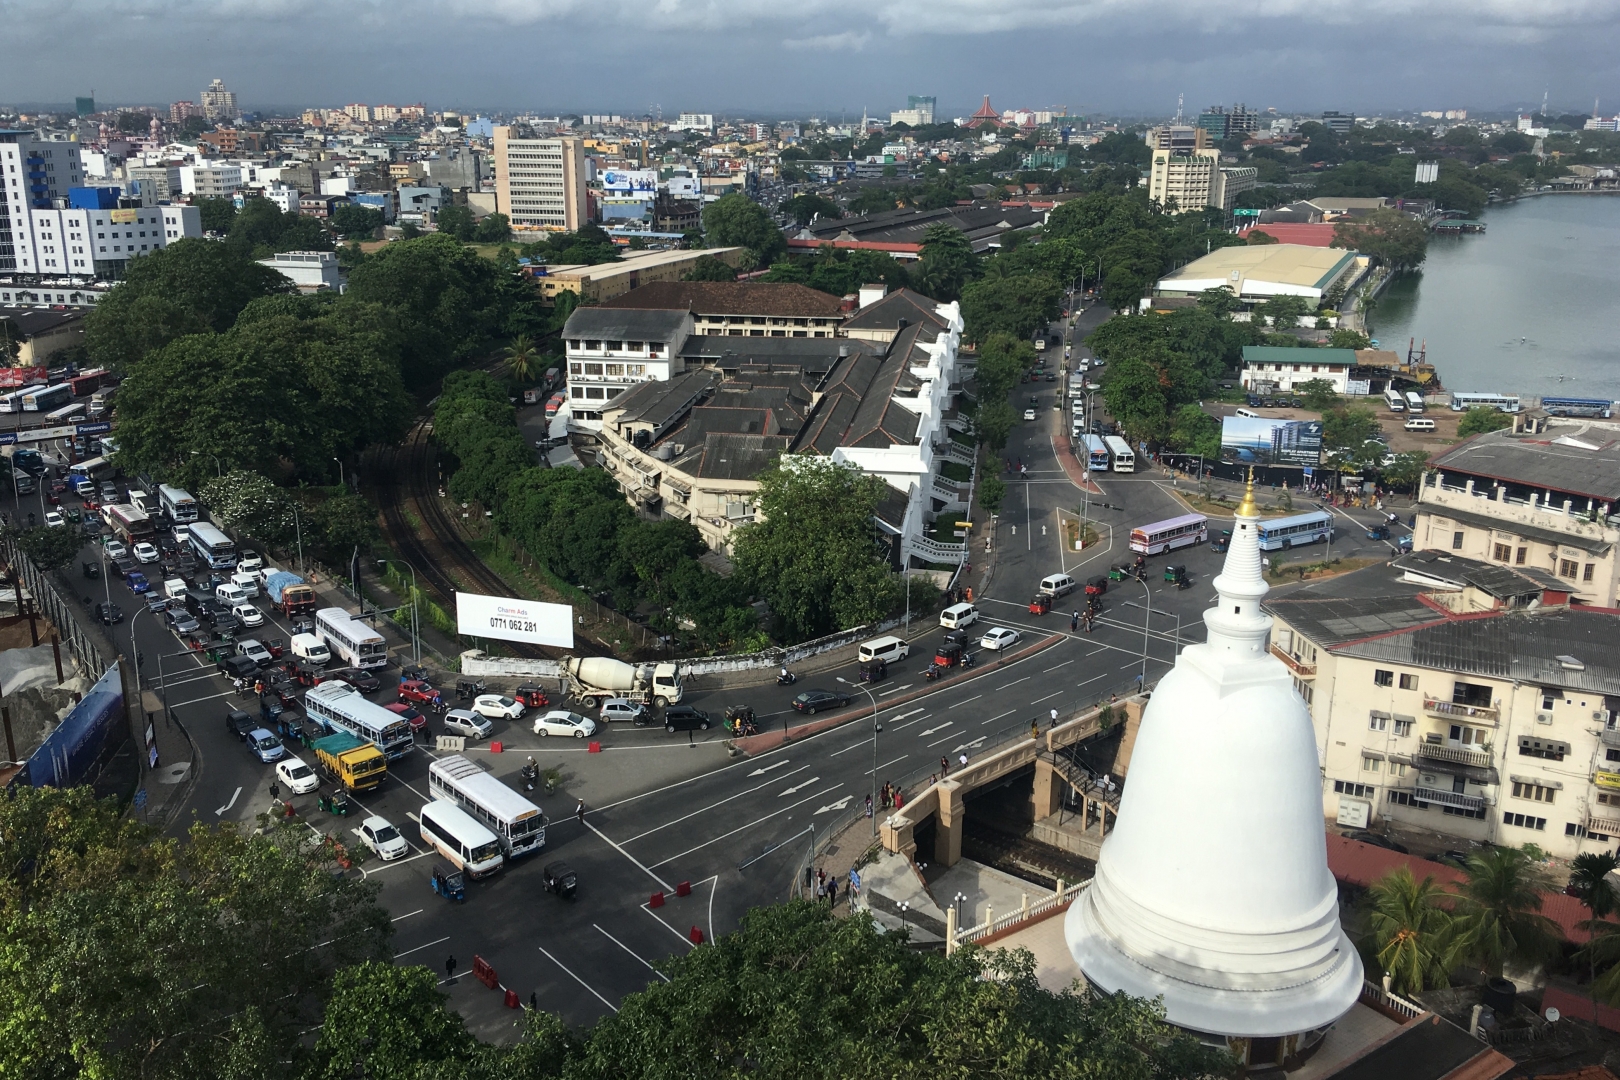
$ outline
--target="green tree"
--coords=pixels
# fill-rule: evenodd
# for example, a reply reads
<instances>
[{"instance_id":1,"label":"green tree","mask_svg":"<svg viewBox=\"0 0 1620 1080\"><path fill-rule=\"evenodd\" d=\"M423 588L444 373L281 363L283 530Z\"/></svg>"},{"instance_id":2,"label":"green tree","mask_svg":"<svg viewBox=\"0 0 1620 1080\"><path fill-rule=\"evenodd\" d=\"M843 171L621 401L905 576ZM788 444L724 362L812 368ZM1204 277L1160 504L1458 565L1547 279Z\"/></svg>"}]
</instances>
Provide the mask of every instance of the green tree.
<instances>
[{"instance_id":1,"label":"green tree","mask_svg":"<svg viewBox=\"0 0 1620 1080\"><path fill-rule=\"evenodd\" d=\"M391 963L370 961L336 973L314 1050L321 1063L318 1075L326 1080L352 1080L357 1077L397 1077L411 1074L419 1067L466 1061L472 1054L475 1044L459 1016L445 1008L446 995L438 990L436 973L424 966L401 967Z\"/></svg>"},{"instance_id":2,"label":"green tree","mask_svg":"<svg viewBox=\"0 0 1620 1080\"><path fill-rule=\"evenodd\" d=\"M1415 491L1427 465L1428 457L1427 453L1420 451L1398 453L1393 462L1380 468L1387 486L1402 490Z\"/></svg>"},{"instance_id":3,"label":"green tree","mask_svg":"<svg viewBox=\"0 0 1620 1080\"><path fill-rule=\"evenodd\" d=\"M1326 449L1355 454L1381 429L1376 415L1368 406L1340 404L1323 414L1323 445Z\"/></svg>"},{"instance_id":4,"label":"green tree","mask_svg":"<svg viewBox=\"0 0 1620 1080\"><path fill-rule=\"evenodd\" d=\"M737 270L715 256L703 255L694 262L692 267L682 278L687 281L735 281L737 277Z\"/></svg>"},{"instance_id":5,"label":"green tree","mask_svg":"<svg viewBox=\"0 0 1620 1080\"><path fill-rule=\"evenodd\" d=\"M302 1034L330 998L334 971L369 960L389 961L389 916L374 904L376 887L338 873L332 846L301 823L283 827L266 822L263 836L232 827L194 825L183 838L171 838L126 818L113 801L96 802L90 788L23 787L0 802L0 834L6 838L7 857L0 866L0 1010L8 1036L0 1042L0 1071L18 1076L207 1077L230 1075L229 1068L253 1067L246 1075L278 1075L268 1063L302 1061Z\"/></svg>"},{"instance_id":6,"label":"green tree","mask_svg":"<svg viewBox=\"0 0 1620 1080\"><path fill-rule=\"evenodd\" d=\"M286 492L261 474L244 470L233 471L205 481L200 487L198 493L209 508L211 517L224 528L244 533L269 543L278 543L294 535L295 526L291 501Z\"/></svg>"},{"instance_id":7,"label":"green tree","mask_svg":"<svg viewBox=\"0 0 1620 1080\"><path fill-rule=\"evenodd\" d=\"M540 356L539 350L531 338L526 335L518 335L503 351L503 364L512 378L520 383L527 383L532 381L536 364Z\"/></svg>"},{"instance_id":8,"label":"green tree","mask_svg":"<svg viewBox=\"0 0 1620 1080\"><path fill-rule=\"evenodd\" d=\"M227 330L247 304L258 297L297 292L292 282L279 272L254 262L248 253L225 244L201 240L179 240L163 249L130 263L126 276L86 317L85 342L93 362L127 373L151 352L185 335Z\"/></svg>"},{"instance_id":9,"label":"green tree","mask_svg":"<svg viewBox=\"0 0 1620 1080\"><path fill-rule=\"evenodd\" d=\"M1006 494L1006 484L999 476L987 475L979 480L975 491L976 500L982 508L991 513L998 513Z\"/></svg>"},{"instance_id":10,"label":"green tree","mask_svg":"<svg viewBox=\"0 0 1620 1080\"><path fill-rule=\"evenodd\" d=\"M1104 370L1102 385L1104 399L1109 413L1136 439L1158 441L1164 437L1168 424L1169 405L1160 371L1148 360L1135 355L1110 362Z\"/></svg>"},{"instance_id":11,"label":"green tree","mask_svg":"<svg viewBox=\"0 0 1620 1080\"><path fill-rule=\"evenodd\" d=\"M1511 416L1491 407L1474 407L1467 410L1459 422L1458 431L1459 439L1509 427L1513 422Z\"/></svg>"},{"instance_id":12,"label":"green tree","mask_svg":"<svg viewBox=\"0 0 1620 1080\"><path fill-rule=\"evenodd\" d=\"M213 233L222 236L228 234L237 216L238 212L233 199L226 197L204 197L197 200L195 204L198 208L202 227L206 233Z\"/></svg>"},{"instance_id":13,"label":"green tree","mask_svg":"<svg viewBox=\"0 0 1620 1080\"><path fill-rule=\"evenodd\" d=\"M328 224L339 236L352 240L366 240L373 239L378 230L385 225L383 211L367 206L345 202L335 208L328 220Z\"/></svg>"},{"instance_id":14,"label":"green tree","mask_svg":"<svg viewBox=\"0 0 1620 1080\"><path fill-rule=\"evenodd\" d=\"M1426 257L1429 231L1423 223L1399 210L1384 207L1362 217L1343 219L1335 224L1333 246L1355 250L1368 255L1394 270L1412 269L1422 264Z\"/></svg>"},{"instance_id":15,"label":"green tree","mask_svg":"<svg viewBox=\"0 0 1620 1080\"><path fill-rule=\"evenodd\" d=\"M319 220L292 212L284 212L266 198L248 198L232 223L227 238L226 245L243 251L254 259L264 258L279 252L297 250L331 250L332 241Z\"/></svg>"},{"instance_id":16,"label":"green tree","mask_svg":"<svg viewBox=\"0 0 1620 1080\"><path fill-rule=\"evenodd\" d=\"M1011 404L1003 399L980 404L975 420L975 427L992 455L999 453L1007 444L1011 430L1016 420L1016 414Z\"/></svg>"},{"instance_id":17,"label":"green tree","mask_svg":"<svg viewBox=\"0 0 1620 1080\"><path fill-rule=\"evenodd\" d=\"M1342 328L1333 330L1329 338L1328 347L1341 349L1362 350L1371 348L1371 339L1362 332Z\"/></svg>"},{"instance_id":18,"label":"green tree","mask_svg":"<svg viewBox=\"0 0 1620 1080\"><path fill-rule=\"evenodd\" d=\"M975 375L981 400L986 402L1003 401L1019 383L1020 376L1034 366L1036 355L1032 343L1027 339L998 331L988 335L978 349L979 357Z\"/></svg>"},{"instance_id":19,"label":"green tree","mask_svg":"<svg viewBox=\"0 0 1620 1080\"><path fill-rule=\"evenodd\" d=\"M1272 233L1265 231L1263 226L1249 230L1245 235L1247 245L1254 246L1274 245L1280 243Z\"/></svg>"},{"instance_id":20,"label":"green tree","mask_svg":"<svg viewBox=\"0 0 1620 1080\"><path fill-rule=\"evenodd\" d=\"M18 545L40 570L48 572L68 565L76 558L83 545L83 537L76 528L61 526L42 526L15 533Z\"/></svg>"},{"instance_id":21,"label":"green tree","mask_svg":"<svg viewBox=\"0 0 1620 1080\"><path fill-rule=\"evenodd\" d=\"M452 237L461 242L472 242L476 227L475 216L469 207L458 205L442 206L436 216L436 222L439 232Z\"/></svg>"},{"instance_id":22,"label":"green tree","mask_svg":"<svg viewBox=\"0 0 1620 1080\"><path fill-rule=\"evenodd\" d=\"M1226 318L1242 307L1242 302L1230 288L1218 286L1200 292L1197 302L1200 308L1209 312L1218 318Z\"/></svg>"},{"instance_id":23,"label":"green tree","mask_svg":"<svg viewBox=\"0 0 1620 1080\"><path fill-rule=\"evenodd\" d=\"M1620 866L1620 859L1614 852L1580 853L1572 860L1570 878L1567 890L1587 907L1590 917L1579 925L1592 937L1582 951L1589 964L1589 991L1595 1004L1598 997L1597 965L1600 957L1611 963L1616 958L1612 946L1620 943L1605 941L1604 936L1612 936L1615 924L1608 920L1620 909L1620 900L1606 878Z\"/></svg>"},{"instance_id":24,"label":"green tree","mask_svg":"<svg viewBox=\"0 0 1620 1080\"><path fill-rule=\"evenodd\" d=\"M924 293L937 300L948 302L960 298L964 287L979 271L979 259L966 235L961 230L947 224L937 223L928 227L924 234L916 283Z\"/></svg>"},{"instance_id":25,"label":"green tree","mask_svg":"<svg viewBox=\"0 0 1620 1080\"><path fill-rule=\"evenodd\" d=\"M999 279L987 278L972 282L963 288L961 303L965 327L964 335L971 341L984 341L990 334L1001 331L1018 338L1030 338L1036 329L1045 326L1060 313L1063 290L1058 283L1043 275L1033 274L1022 277Z\"/></svg>"},{"instance_id":26,"label":"green tree","mask_svg":"<svg viewBox=\"0 0 1620 1080\"><path fill-rule=\"evenodd\" d=\"M792 640L800 640L872 622L891 611L900 597L901 581L879 554L875 514L888 493L885 482L852 466L817 457L797 456L782 459L760 475L757 505L764 518L740 529L734 547L737 570L767 603Z\"/></svg>"},{"instance_id":27,"label":"green tree","mask_svg":"<svg viewBox=\"0 0 1620 1080\"><path fill-rule=\"evenodd\" d=\"M1370 947L1384 973L1390 976L1392 990L1404 995L1449 985L1449 975L1457 960L1460 941L1452 918L1446 908L1452 896L1429 874L1419 883L1409 868L1403 866L1375 882L1367 892L1366 908Z\"/></svg>"},{"instance_id":28,"label":"green tree","mask_svg":"<svg viewBox=\"0 0 1620 1080\"><path fill-rule=\"evenodd\" d=\"M1339 403L1339 397L1331 380L1324 378L1314 378L1298 384L1295 388L1301 395L1306 408L1320 412L1326 412Z\"/></svg>"},{"instance_id":29,"label":"green tree","mask_svg":"<svg viewBox=\"0 0 1620 1080\"><path fill-rule=\"evenodd\" d=\"M745 259L748 269L769 265L787 246L781 231L763 208L741 193L731 193L704 207L703 223L708 245L712 247L738 246L746 249Z\"/></svg>"},{"instance_id":30,"label":"green tree","mask_svg":"<svg viewBox=\"0 0 1620 1080\"><path fill-rule=\"evenodd\" d=\"M782 202L779 207L780 211L788 215L798 227L803 228L816 218L833 219L841 218L842 212L835 202L813 193L802 193Z\"/></svg>"},{"instance_id":31,"label":"green tree","mask_svg":"<svg viewBox=\"0 0 1620 1080\"><path fill-rule=\"evenodd\" d=\"M511 229L509 216L499 213L490 213L477 222L472 239L480 243L503 243L511 239Z\"/></svg>"},{"instance_id":32,"label":"green tree","mask_svg":"<svg viewBox=\"0 0 1620 1080\"><path fill-rule=\"evenodd\" d=\"M376 519L377 513L360 494L349 494L324 499L312 508L306 518L305 543L309 543L312 532L316 550L334 565L347 565L351 555L357 551L364 558L381 535Z\"/></svg>"},{"instance_id":33,"label":"green tree","mask_svg":"<svg viewBox=\"0 0 1620 1080\"><path fill-rule=\"evenodd\" d=\"M1521 849L1498 847L1477 851L1466 860L1467 879L1460 885L1455 911L1463 954L1490 976L1501 976L1505 964L1535 965L1556 955L1559 934L1556 923L1540 913L1544 894L1552 888L1551 876Z\"/></svg>"},{"instance_id":34,"label":"green tree","mask_svg":"<svg viewBox=\"0 0 1620 1080\"><path fill-rule=\"evenodd\" d=\"M1172 448L1185 453L1196 454L1212 460L1220 460L1221 421L1205 412L1196 404L1186 404L1177 409L1172 417L1167 442Z\"/></svg>"},{"instance_id":35,"label":"green tree","mask_svg":"<svg viewBox=\"0 0 1620 1080\"><path fill-rule=\"evenodd\" d=\"M1295 327L1299 319L1308 313L1309 305L1303 297L1291 295L1279 295L1265 301L1256 307L1255 313L1267 319L1276 330L1285 330Z\"/></svg>"}]
</instances>

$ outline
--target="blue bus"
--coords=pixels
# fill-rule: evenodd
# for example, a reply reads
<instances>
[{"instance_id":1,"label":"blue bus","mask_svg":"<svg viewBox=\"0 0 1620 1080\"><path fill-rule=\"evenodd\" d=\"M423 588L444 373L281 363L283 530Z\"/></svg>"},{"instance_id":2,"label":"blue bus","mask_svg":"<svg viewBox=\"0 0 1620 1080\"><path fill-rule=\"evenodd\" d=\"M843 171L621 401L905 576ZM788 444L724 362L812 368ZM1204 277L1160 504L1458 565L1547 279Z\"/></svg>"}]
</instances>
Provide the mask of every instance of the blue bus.
<instances>
[{"instance_id":1,"label":"blue bus","mask_svg":"<svg viewBox=\"0 0 1620 1080\"><path fill-rule=\"evenodd\" d=\"M1545 397L1541 399L1541 408L1550 415L1558 416L1608 419L1612 416L1613 401L1606 399L1596 399L1565 397Z\"/></svg>"},{"instance_id":2,"label":"blue bus","mask_svg":"<svg viewBox=\"0 0 1620 1080\"><path fill-rule=\"evenodd\" d=\"M1108 447L1101 436L1088 434L1082 437L1082 445L1088 465L1089 470L1107 472L1111 467L1111 459Z\"/></svg>"},{"instance_id":3,"label":"blue bus","mask_svg":"<svg viewBox=\"0 0 1620 1080\"><path fill-rule=\"evenodd\" d=\"M1331 536L1333 517L1330 512L1321 510L1260 522L1257 528L1259 546L1264 552L1285 549L1326 540Z\"/></svg>"}]
</instances>

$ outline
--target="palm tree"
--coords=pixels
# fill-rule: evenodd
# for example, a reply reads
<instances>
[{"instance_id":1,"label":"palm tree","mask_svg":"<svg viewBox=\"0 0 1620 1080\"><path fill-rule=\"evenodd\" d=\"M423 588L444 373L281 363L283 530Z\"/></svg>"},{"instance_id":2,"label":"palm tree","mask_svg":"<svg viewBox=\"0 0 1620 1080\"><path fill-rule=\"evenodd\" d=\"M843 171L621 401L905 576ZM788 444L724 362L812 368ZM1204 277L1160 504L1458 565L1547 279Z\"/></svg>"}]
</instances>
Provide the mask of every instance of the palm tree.
<instances>
[{"instance_id":1,"label":"palm tree","mask_svg":"<svg viewBox=\"0 0 1620 1080\"><path fill-rule=\"evenodd\" d=\"M1620 858L1611 852L1579 854L1573 861L1570 881L1571 891L1588 908L1591 917L1578 925L1592 936L1583 951L1589 962L1590 992L1595 1004L1599 994L1596 967L1600 960L1607 962L1620 958L1620 928L1606 919L1620 908L1615 892L1604 878L1620 865ZM1606 1001L1612 1001L1616 990L1620 988L1620 976L1611 971L1605 974L1606 992L1602 995Z\"/></svg>"},{"instance_id":2,"label":"palm tree","mask_svg":"<svg viewBox=\"0 0 1620 1080\"><path fill-rule=\"evenodd\" d=\"M505 356L504 363L508 371L516 381L527 383L531 380L538 353L536 346L528 336L520 334L513 338L512 342L504 351Z\"/></svg>"},{"instance_id":3,"label":"palm tree","mask_svg":"<svg viewBox=\"0 0 1620 1080\"><path fill-rule=\"evenodd\" d=\"M1462 883L1455 910L1464 955L1476 962L1491 976L1500 977L1507 961L1532 966L1554 955L1560 935L1554 921L1540 914L1543 894L1553 885L1549 874L1518 848L1490 848L1470 856L1466 864L1467 879Z\"/></svg>"},{"instance_id":4,"label":"palm tree","mask_svg":"<svg viewBox=\"0 0 1620 1080\"><path fill-rule=\"evenodd\" d=\"M1401 867L1370 886L1367 900L1370 937L1378 963L1391 978L1392 989L1401 994L1416 993L1430 987L1448 985L1459 947L1452 916L1440 905L1451 895L1431 875L1418 882L1408 867Z\"/></svg>"}]
</instances>

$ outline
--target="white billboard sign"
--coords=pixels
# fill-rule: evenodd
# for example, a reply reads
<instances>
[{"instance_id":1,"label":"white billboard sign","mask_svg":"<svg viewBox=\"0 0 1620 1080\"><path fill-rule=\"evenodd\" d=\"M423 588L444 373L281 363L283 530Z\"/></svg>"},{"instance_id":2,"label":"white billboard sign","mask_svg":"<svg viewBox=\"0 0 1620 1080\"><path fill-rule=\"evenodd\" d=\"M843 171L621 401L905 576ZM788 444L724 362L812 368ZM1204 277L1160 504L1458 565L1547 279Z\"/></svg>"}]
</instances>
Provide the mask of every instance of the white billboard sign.
<instances>
[{"instance_id":1,"label":"white billboard sign","mask_svg":"<svg viewBox=\"0 0 1620 1080\"><path fill-rule=\"evenodd\" d=\"M511 598L471 594L457 591L456 600L458 633L466 636L489 638L569 649L574 647L574 617L572 606Z\"/></svg>"}]
</instances>

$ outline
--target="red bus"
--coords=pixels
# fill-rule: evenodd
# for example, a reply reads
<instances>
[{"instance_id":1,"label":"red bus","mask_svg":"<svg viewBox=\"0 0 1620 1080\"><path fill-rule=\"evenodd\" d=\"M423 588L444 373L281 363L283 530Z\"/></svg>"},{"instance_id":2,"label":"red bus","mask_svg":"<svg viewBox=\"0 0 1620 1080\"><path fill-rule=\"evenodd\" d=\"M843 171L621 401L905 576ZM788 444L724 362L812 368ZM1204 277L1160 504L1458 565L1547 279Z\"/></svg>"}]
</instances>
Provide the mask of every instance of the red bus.
<instances>
[{"instance_id":1,"label":"red bus","mask_svg":"<svg viewBox=\"0 0 1620 1080\"><path fill-rule=\"evenodd\" d=\"M72 396L77 397L92 393L103 385L110 373L105 369L98 368L86 371L77 376L67 380L71 388Z\"/></svg>"}]
</instances>

